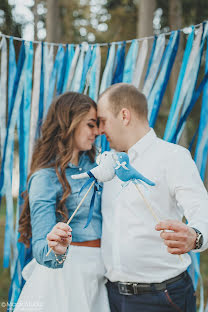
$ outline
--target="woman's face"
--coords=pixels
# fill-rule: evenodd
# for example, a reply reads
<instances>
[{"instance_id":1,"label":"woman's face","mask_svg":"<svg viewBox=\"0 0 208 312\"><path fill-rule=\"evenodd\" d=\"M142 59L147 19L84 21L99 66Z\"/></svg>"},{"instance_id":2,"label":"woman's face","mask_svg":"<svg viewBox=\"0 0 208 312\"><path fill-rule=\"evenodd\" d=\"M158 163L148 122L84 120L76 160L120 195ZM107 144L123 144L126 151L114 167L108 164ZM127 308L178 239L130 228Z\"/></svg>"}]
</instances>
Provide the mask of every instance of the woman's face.
<instances>
[{"instance_id":1,"label":"woman's face","mask_svg":"<svg viewBox=\"0 0 208 312\"><path fill-rule=\"evenodd\" d=\"M79 151L84 151L91 150L93 144L95 139L96 135L98 135L97 119L97 115L96 111L92 106L90 110L88 113L87 113L75 131L74 138L74 147Z\"/></svg>"}]
</instances>

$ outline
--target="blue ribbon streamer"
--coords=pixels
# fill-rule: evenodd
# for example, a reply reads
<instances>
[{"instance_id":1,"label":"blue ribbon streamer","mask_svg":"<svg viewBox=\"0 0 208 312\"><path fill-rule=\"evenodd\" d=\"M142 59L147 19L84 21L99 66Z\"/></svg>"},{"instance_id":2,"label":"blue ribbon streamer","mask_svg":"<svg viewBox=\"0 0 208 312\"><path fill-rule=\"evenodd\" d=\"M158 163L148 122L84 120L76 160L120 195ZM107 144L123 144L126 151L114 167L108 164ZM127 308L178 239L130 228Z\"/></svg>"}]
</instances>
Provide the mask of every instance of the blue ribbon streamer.
<instances>
[{"instance_id":1,"label":"blue ribbon streamer","mask_svg":"<svg viewBox=\"0 0 208 312\"><path fill-rule=\"evenodd\" d=\"M176 143L177 138L178 134L186 121L190 113L199 97L204 88L206 83L207 83L208 79L208 72L207 72L203 79L198 88L193 95L192 99L190 104L181 118L178 125L176 130L172 137L171 136L171 141L172 143Z\"/></svg>"},{"instance_id":2,"label":"blue ribbon streamer","mask_svg":"<svg viewBox=\"0 0 208 312\"><path fill-rule=\"evenodd\" d=\"M4 253L3 266L8 268L10 259L11 245L11 240L13 233L13 209L12 188L12 184L11 159L11 155L13 150L14 142L14 131L18 115L19 108L21 104L23 89L24 76L25 72L25 44L23 41L20 53L13 91L12 93L11 108L11 115L9 116L6 137L3 156L2 163L1 171L0 188L1 196L6 194L6 203L7 207L6 214L5 237L4 246Z\"/></svg>"},{"instance_id":3,"label":"blue ribbon streamer","mask_svg":"<svg viewBox=\"0 0 208 312\"><path fill-rule=\"evenodd\" d=\"M49 107L52 101L55 87L57 72L59 67L62 62L63 57L64 53L64 50L62 45L59 45L57 53L54 64L52 72L50 78L49 87L50 85L48 92L48 97L46 105L45 112L44 114L46 115Z\"/></svg>"},{"instance_id":4,"label":"blue ribbon streamer","mask_svg":"<svg viewBox=\"0 0 208 312\"><path fill-rule=\"evenodd\" d=\"M2 159L0 178L0 199L4 194L5 190L3 189L4 187L5 167L6 167L5 163L9 161L7 160L10 159L11 155L13 140L14 133L13 133L17 117L18 108L14 110L15 100L16 96L20 79L21 74L22 72L25 59L25 51L24 42L23 40L21 47L19 56L18 61L17 69L14 82L10 107L11 114L8 116L7 131L5 140L4 151ZM13 119L12 121L12 117L13 115Z\"/></svg>"},{"instance_id":5,"label":"blue ribbon streamer","mask_svg":"<svg viewBox=\"0 0 208 312\"><path fill-rule=\"evenodd\" d=\"M64 55L62 63L60 67L60 71L58 72L57 87L56 95L59 95L63 93L63 90L65 78L66 72L68 69L68 57L69 59L68 43L66 46L66 50Z\"/></svg>"},{"instance_id":6,"label":"blue ribbon streamer","mask_svg":"<svg viewBox=\"0 0 208 312\"><path fill-rule=\"evenodd\" d=\"M156 46L157 39L157 35L156 37L155 35L153 44L150 57L148 65L147 70L145 77L145 81L144 79L145 82L147 78L149 74L149 73L152 63L153 59Z\"/></svg>"},{"instance_id":7,"label":"blue ribbon streamer","mask_svg":"<svg viewBox=\"0 0 208 312\"><path fill-rule=\"evenodd\" d=\"M9 120L11 118L12 106L12 92L14 84L15 77L17 68L16 62L14 45L13 41L13 37L11 37L9 43L9 60L8 79L8 116ZM10 170L12 173L13 163L14 145L14 143L12 147L11 160L11 165Z\"/></svg>"},{"instance_id":8,"label":"blue ribbon streamer","mask_svg":"<svg viewBox=\"0 0 208 312\"><path fill-rule=\"evenodd\" d=\"M90 177L82 187L79 193L80 194L88 185L93 183L94 180L95 182L94 189L92 197L90 204L90 207L87 222L84 228L87 228L90 223L92 219L94 209L94 205L96 193L96 191L99 191L102 187L98 181L97 183L97 179L94 176L89 170L87 173L89 176Z\"/></svg>"},{"instance_id":9,"label":"blue ribbon streamer","mask_svg":"<svg viewBox=\"0 0 208 312\"><path fill-rule=\"evenodd\" d=\"M158 78L154 86L149 98L148 105L150 109L149 112L149 121L150 127L154 127L157 117L162 100L169 78L175 58L178 48L179 43L180 31L176 31L171 34L168 45L164 53L165 53L164 59L163 62L163 66L160 73Z\"/></svg>"},{"instance_id":10,"label":"blue ribbon streamer","mask_svg":"<svg viewBox=\"0 0 208 312\"><path fill-rule=\"evenodd\" d=\"M113 77L112 84L119 83L123 81L123 76L125 61L125 55L126 41L122 42L124 43L119 44L117 51L115 65L115 72Z\"/></svg>"},{"instance_id":11,"label":"blue ribbon streamer","mask_svg":"<svg viewBox=\"0 0 208 312\"><path fill-rule=\"evenodd\" d=\"M131 83L133 78L133 74L135 69L137 56L138 52L138 42L137 40L133 40L128 52L125 62L124 70L123 75L123 82L126 83Z\"/></svg>"},{"instance_id":12,"label":"blue ribbon streamer","mask_svg":"<svg viewBox=\"0 0 208 312\"><path fill-rule=\"evenodd\" d=\"M40 130L42 123L43 119L44 105L44 44L42 41L41 48L41 67L40 82L40 86L39 103L39 109L38 120L38 124L36 136L36 140L38 138L40 134Z\"/></svg>"},{"instance_id":13,"label":"blue ribbon streamer","mask_svg":"<svg viewBox=\"0 0 208 312\"><path fill-rule=\"evenodd\" d=\"M194 38L194 29L191 30L193 31L189 34L184 54L182 64L179 75L174 95L173 100L169 114L163 139L169 141L169 137L171 132L176 130L177 124L177 119L178 115L176 109L178 102L181 90L181 88L185 73L192 47Z\"/></svg>"},{"instance_id":14,"label":"blue ribbon streamer","mask_svg":"<svg viewBox=\"0 0 208 312\"><path fill-rule=\"evenodd\" d=\"M69 74L72 61L75 53L74 46L73 44L69 45L71 46L67 45L68 51L67 63L62 65L66 67L64 80L63 84L62 93L64 93L66 91L68 78Z\"/></svg>"},{"instance_id":15,"label":"blue ribbon streamer","mask_svg":"<svg viewBox=\"0 0 208 312\"><path fill-rule=\"evenodd\" d=\"M97 51L96 53L98 46L97 48L97 44L96 47L95 45L91 54L91 58L90 62L85 65L85 69L83 70L84 73L84 70L86 71L86 68L91 70L90 79L89 96L95 101L97 97L98 87L98 85L96 81L97 77L97 70L99 70L97 67L97 61L96 63L97 57ZM84 74L83 78L84 84L83 82L83 87L86 80L87 72Z\"/></svg>"},{"instance_id":16,"label":"blue ribbon streamer","mask_svg":"<svg viewBox=\"0 0 208 312\"><path fill-rule=\"evenodd\" d=\"M83 68L81 80L79 92L81 93L83 92L86 80L87 73L89 69L90 65L92 65L92 56L95 56L93 55L92 54L92 47L91 44L88 48L86 55L85 55Z\"/></svg>"},{"instance_id":17,"label":"blue ribbon streamer","mask_svg":"<svg viewBox=\"0 0 208 312\"><path fill-rule=\"evenodd\" d=\"M208 100L207 102L208 94L208 82L205 83L203 94L202 103L200 119L199 128L198 140L197 142L195 154L195 161L196 163L201 176L202 180L204 180L206 171L207 160L208 150L208 133L206 133L206 128L208 124ZM207 40L206 60L205 69L205 73L208 73L208 38Z\"/></svg>"}]
</instances>

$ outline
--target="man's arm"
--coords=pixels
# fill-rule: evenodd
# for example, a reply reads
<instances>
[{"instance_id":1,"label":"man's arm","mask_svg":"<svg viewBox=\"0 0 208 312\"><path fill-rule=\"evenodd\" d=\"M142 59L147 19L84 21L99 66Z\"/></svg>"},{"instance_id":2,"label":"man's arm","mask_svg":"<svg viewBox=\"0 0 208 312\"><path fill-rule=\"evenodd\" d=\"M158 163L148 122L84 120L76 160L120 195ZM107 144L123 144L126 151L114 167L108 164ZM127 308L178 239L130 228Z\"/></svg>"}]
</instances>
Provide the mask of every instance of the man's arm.
<instances>
[{"instance_id":1,"label":"man's arm","mask_svg":"<svg viewBox=\"0 0 208 312\"><path fill-rule=\"evenodd\" d=\"M179 209L183 208L184 214L188 222L187 225L182 222L174 220L166 220L156 225L156 230L161 231L161 237L167 246L170 253L177 254L181 254L186 253L191 250L200 251L200 252L208 248L208 195L201 179L195 163L192 159L190 152L184 148L176 149L172 156L173 156L169 164L167 172L167 179L170 191L173 198L176 202ZM196 246L197 234L194 228L201 232L203 239L203 244L199 249L195 249ZM165 230L173 231L171 232L165 232Z\"/></svg>"}]
</instances>

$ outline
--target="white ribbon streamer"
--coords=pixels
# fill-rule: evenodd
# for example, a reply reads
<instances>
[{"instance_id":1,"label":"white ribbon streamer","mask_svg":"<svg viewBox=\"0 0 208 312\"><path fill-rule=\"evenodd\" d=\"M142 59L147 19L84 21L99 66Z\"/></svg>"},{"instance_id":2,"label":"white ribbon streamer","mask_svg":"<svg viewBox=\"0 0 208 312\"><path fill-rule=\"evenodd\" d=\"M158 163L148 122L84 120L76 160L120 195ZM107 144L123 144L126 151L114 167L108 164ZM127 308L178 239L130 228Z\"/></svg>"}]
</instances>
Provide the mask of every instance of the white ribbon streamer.
<instances>
[{"instance_id":1,"label":"white ribbon streamer","mask_svg":"<svg viewBox=\"0 0 208 312\"><path fill-rule=\"evenodd\" d=\"M79 55L80 51L80 47L78 46L77 45L75 52L72 62L69 73L67 84L66 90L71 90L71 86L74 74L76 67L77 62Z\"/></svg>"},{"instance_id":2,"label":"white ribbon streamer","mask_svg":"<svg viewBox=\"0 0 208 312\"><path fill-rule=\"evenodd\" d=\"M0 86L0 122L1 142L1 157L3 156L3 152L5 139L6 135L6 103L7 83L7 43L5 38L3 37L0 45L1 53L1 67Z\"/></svg>"},{"instance_id":3,"label":"white ribbon streamer","mask_svg":"<svg viewBox=\"0 0 208 312\"><path fill-rule=\"evenodd\" d=\"M28 172L30 167L32 157L33 149L35 143L35 139L36 135L38 118L39 110L40 85L41 65L41 43L37 46L35 54L34 71L34 75L33 82L34 82L32 95L31 114L30 133L29 151L28 168Z\"/></svg>"},{"instance_id":4,"label":"white ribbon streamer","mask_svg":"<svg viewBox=\"0 0 208 312\"><path fill-rule=\"evenodd\" d=\"M49 45L45 44L44 49L44 117L46 112L47 99L49 86L50 76L53 68L54 50L53 46L50 47L50 51L48 48L48 46Z\"/></svg>"},{"instance_id":5,"label":"white ribbon streamer","mask_svg":"<svg viewBox=\"0 0 208 312\"><path fill-rule=\"evenodd\" d=\"M157 40L154 54L152 63L148 76L146 80L143 88L143 92L148 99L148 97L149 95L153 86L155 80L159 69L160 64L163 54L165 47L165 38L164 34L163 34L159 36Z\"/></svg>"},{"instance_id":6,"label":"white ribbon streamer","mask_svg":"<svg viewBox=\"0 0 208 312\"><path fill-rule=\"evenodd\" d=\"M148 50L148 41L146 38L142 43L142 45L139 51L139 52L138 56L135 70L133 76L133 82L132 80L133 85L137 88L139 88L140 83L142 75L143 72L146 59Z\"/></svg>"}]
</instances>

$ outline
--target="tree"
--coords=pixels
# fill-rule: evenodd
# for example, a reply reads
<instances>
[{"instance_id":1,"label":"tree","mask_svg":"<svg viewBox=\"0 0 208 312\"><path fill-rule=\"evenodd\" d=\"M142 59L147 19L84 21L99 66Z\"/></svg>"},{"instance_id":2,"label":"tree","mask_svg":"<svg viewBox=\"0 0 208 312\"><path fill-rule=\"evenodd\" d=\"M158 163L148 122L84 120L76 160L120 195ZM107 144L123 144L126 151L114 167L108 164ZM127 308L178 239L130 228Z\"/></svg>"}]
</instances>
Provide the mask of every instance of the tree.
<instances>
[{"instance_id":1,"label":"tree","mask_svg":"<svg viewBox=\"0 0 208 312\"><path fill-rule=\"evenodd\" d=\"M137 33L139 38L140 38L153 35L153 20L154 14L156 7L156 1L154 0L147 0L149 1L144 0L140 0L139 2L138 11L138 20Z\"/></svg>"},{"instance_id":2,"label":"tree","mask_svg":"<svg viewBox=\"0 0 208 312\"><path fill-rule=\"evenodd\" d=\"M15 21L12 15L12 7L8 2L8 0L1 0L0 3L0 33L6 34L8 35L21 37L21 25Z\"/></svg>"}]
</instances>

